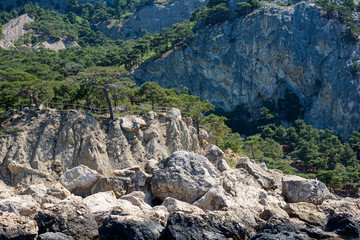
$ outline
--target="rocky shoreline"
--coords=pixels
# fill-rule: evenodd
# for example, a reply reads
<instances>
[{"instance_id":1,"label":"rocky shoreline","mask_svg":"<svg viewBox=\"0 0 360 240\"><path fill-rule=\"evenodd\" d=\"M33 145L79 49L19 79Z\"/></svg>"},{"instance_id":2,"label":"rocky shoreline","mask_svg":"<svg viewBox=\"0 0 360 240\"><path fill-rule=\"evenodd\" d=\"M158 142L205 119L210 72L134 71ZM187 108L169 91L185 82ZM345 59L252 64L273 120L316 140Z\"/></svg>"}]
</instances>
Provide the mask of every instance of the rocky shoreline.
<instances>
[{"instance_id":1,"label":"rocky shoreline","mask_svg":"<svg viewBox=\"0 0 360 240\"><path fill-rule=\"evenodd\" d=\"M172 134L172 139L182 134L191 137L194 133L191 124L184 122L181 117L170 115L154 117L125 116L112 124L119 126L110 129L109 124L102 123L80 112L65 113L47 110L39 113L29 113L12 117L11 126L23 126L24 130L18 133L1 137L1 144L0 219L0 239L261 239L336 239L359 236L360 200L350 198L340 198L329 192L325 185L319 181L306 179L296 176L285 175L279 170L267 169L265 164L257 164L246 158L238 158L236 168L229 167L226 160L229 156L214 145L208 144L206 149L202 150L199 141L190 146L196 149L196 153L187 147L182 138L172 142L159 140L164 136L158 135L152 138L162 144L163 149L171 150L156 158L145 158L136 165L134 161L127 167L115 167L110 164L115 159L110 159L109 148L119 144L129 149L128 157L134 157L136 153L131 151L136 144L147 146L151 139L144 140L152 125L159 124L156 130L160 132L165 131L165 138ZM53 136L59 145L59 139L64 139L62 133L46 135L47 131L56 132L54 126L60 115L62 129L70 123L74 135L86 130L87 137L92 134L93 140L88 157L93 156L90 161L78 161L77 157L63 157L61 164L54 167L54 155L43 155L47 149L41 146L41 141L49 142ZM137 137L138 142L129 141L130 136L126 136L122 141L102 141L110 136L129 134ZM32 157L14 154L8 146L17 144L18 149L13 150L19 154L19 149L32 150ZM72 145L68 142L64 151L75 148L79 151L85 151L88 144ZM30 146L31 136L40 135L33 131L38 128L42 128L41 140ZM169 130L175 123L183 127L183 132L174 133ZM74 128L80 118L85 123L86 129ZM36 164L31 163L38 154L46 158ZM99 162L105 163L107 158L111 167L103 168ZM102 147L103 155L91 155ZM41 169L41 165L51 163L46 171ZM38 149L43 149L43 154L39 153Z\"/></svg>"}]
</instances>

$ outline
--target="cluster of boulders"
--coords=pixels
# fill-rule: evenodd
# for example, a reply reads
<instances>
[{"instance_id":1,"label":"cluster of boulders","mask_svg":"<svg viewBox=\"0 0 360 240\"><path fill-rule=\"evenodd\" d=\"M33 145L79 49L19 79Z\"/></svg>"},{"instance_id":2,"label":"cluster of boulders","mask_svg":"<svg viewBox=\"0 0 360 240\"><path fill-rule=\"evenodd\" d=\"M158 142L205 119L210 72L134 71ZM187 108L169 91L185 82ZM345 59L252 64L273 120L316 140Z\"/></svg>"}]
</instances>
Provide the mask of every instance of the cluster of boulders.
<instances>
[{"instance_id":1,"label":"cluster of boulders","mask_svg":"<svg viewBox=\"0 0 360 240\"><path fill-rule=\"evenodd\" d=\"M339 199L329 192L324 184L316 180L310 180L295 176L284 175L281 171L267 169L264 164L257 164L246 158L239 161L235 168L230 168L224 158L224 153L214 145L210 145L201 155L184 151L177 151L161 161L150 160L143 169L136 166L114 171L106 176L84 165L79 165L62 173L59 182L48 187L43 184L35 184L21 190L9 187L0 183L0 239L221 239L335 239L339 236L359 236L360 201L356 199Z\"/></svg>"}]
</instances>

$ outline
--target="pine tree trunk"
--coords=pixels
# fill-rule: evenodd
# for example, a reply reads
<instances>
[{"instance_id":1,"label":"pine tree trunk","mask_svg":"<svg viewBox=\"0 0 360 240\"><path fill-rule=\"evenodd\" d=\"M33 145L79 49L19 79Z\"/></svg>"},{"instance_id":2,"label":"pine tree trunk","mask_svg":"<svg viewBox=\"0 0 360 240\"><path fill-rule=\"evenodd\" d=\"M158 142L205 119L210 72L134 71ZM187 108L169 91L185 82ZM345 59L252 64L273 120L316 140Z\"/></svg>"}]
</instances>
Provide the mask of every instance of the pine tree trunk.
<instances>
[{"instance_id":1,"label":"pine tree trunk","mask_svg":"<svg viewBox=\"0 0 360 240\"><path fill-rule=\"evenodd\" d=\"M103 91L106 98L107 103L109 108L110 115L110 119L113 120L114 120L114 116L112 103L109 95L108 89L104 88Z\"/></svg>"},{"instance_id":2,"label":"pine tree trunk","mask_svg":"<svg viewBox=\"0 0 360 240\"><path fill-rule=\"evenodd\" d=\"M197 134L199 138L200 129L199 128L199 118L196 118L195 122L196 126Z\"/></svg>"}]
</instances>

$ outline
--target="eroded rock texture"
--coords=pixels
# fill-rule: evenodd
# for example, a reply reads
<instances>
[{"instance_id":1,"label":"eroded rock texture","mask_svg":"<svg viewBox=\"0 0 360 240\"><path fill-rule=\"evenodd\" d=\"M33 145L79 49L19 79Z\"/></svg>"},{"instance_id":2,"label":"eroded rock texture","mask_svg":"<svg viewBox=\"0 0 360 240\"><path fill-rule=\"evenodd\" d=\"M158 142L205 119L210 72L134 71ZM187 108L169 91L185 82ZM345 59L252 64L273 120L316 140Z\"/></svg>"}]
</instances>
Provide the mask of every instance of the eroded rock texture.
<instances>
[{"instance_id":1,"label":"eroded rock texture","mask_svg":"<svg viewBox=\"0 0 360 240\"><path fill-rule=\"evenodd\" d=\"M219 25L204 28L198 32L192 42L185 48L175 50L165 57L144 64L134 72L133 78L139 82L148 81L155 81L166 87L188 87L192 93L208 100L218 107L228 110L234 110L238 105L242 105L252 113L259 114L261 105L265 101L273 101L277 102L279 98L283 98L285 90L289 89L296 93L304 107L304 117L307 122L318 128L330 128L343 137L348 137L359 125L360 114L357 107L360 103L359 84L359 78L353 74L353 64L360 59L359 45L346 43L342 39L343 25L323 18L318 7L312 3L300 3L290 7L282 7L272 3L261 2L261 7L252 13L242 18L237 18Z\"/></svg>"}]
</instances>

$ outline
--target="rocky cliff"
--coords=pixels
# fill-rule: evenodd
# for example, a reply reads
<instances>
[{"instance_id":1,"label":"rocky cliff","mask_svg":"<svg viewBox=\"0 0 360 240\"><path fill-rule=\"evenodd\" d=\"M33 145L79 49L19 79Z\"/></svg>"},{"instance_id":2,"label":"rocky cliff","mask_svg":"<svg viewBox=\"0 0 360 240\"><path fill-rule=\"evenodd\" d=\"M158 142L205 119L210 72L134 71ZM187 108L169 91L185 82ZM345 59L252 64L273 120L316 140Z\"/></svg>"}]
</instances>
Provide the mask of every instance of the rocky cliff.
<instances>
[{"instance_id":1,"label":"rocky cliff","mask_svg":"<svg viewBox=\"0 0 360 240\"><path fill-rule=\"evenodd\" d=\"M360 203L358 199L338 198L329 192L324 184L316 180L310 180L295 176L287 176L276 170L268 170L264 164L259 165L252 162L247 158L240 158L222 153L216 146L209 146L203 156L184 151L173 152L170 156L159 161L155 160L148 160L144 169L134 166L120 170L113 169L112 175L102 174L84 165L79 165L62 172L58 180L53 180L51 185L45 186L46 181L34 185L19 187L15 189L0 182L0 239L156 239L253 239L339 239L339 237L359 237ZM235 157L238 163L235 168L230 168L225 160ZM82 120L93 127L85 130L94 134L92 119ZM79 127L79 119L69 118ZM43 122L43 126L48 125L52 130L54 125ZM13 178L22 173L11 172ZM117 146L128 142L117 141ZM42 149L50 149L50 144ZM125 128L136 125L124 125ZM51 161L58 166L55 159ZM60 138L61 133L55 134ZM62 151L73 150L69 148Z\"/></svg>"},{"instance_id":2,"label":"rocky cliff","mask_svg":"<svg viewBox=\"0 0 360 240\"><path fill-rule=\"evenodd\" d=\"M342 38L343 26L336 22L327 20L321 16L320 9L313 3L301 3L288 7L282 7L272 3L261 2L261 6L254 12L241 18L237 18L219 25L209 26L199 31L193 41L185 48L175 50L166 56L155 61L144 64L134 72L133 78L139 82L148 81L156 81L165 87L188 87L192 93L210 101L218 107L228 110L232 110L238 105L243 105L252 113L258 114L262 103L268 100L277 102L279 98L283 98L285 89L289 89L296 93L303 106L305 120L318 128L329 128L344 137L348 137L352 131L358 129L360 118L358 106L360 102L359 87L359 78L354 72L354 66L360 58L359 45L344 42Z\"/></svg>"},{"instance_id":3,"label":"rocky cliff","mask_svg":"<svg viewBox=\"0 0 360 240\"><path fill-rule=\"evenodd\" d=\"M15 185L28 185L32 183L45 182L50 183L59 177L62 172L81 164L87 166L104 174L109 174L115 169L120 169L132 166L144 166L149 159L161 159L168 156L173 152L179 150L184 150L196 152L200 150L199 143L196 136L196 130L190 125L177 118L160 116L155 119L132 116L123 117L116 121L110 122L105 121L100 122L91 115L75 111L62 112L54 110L43 110L37 113L30 113L22 115L15 114L10 118L11 124L6 128L15 130L16 134L5 135L0 137L0 154L1 176L6 182Z\"/></svg>"},{"instance_id":4,"label":"rocky cliff","mask_svg":"<svg viewBox=\"0 0 360 240\"><path fill-rule=\"evenodd\" d=\"M34 33L30 30L25 30L25 25L33 22L35 19L27 14L24 14L12 20L2 26L2 36L0 40L0 47L9 50L7 49L15 48L15 44L19 39L21 37L31 32L36 35L40 36L40 39L44 39L40 34ZM39 48L41 45L48 49L56 51L72 47L80 46L76 42L71 40L65 39L61 39L57 41L43 40L43 42L38 44L34 46L30 45L26 45L26 47L30 47Z\"/></svg>"},{"instance_id":5,"label":"rocky cliff","mask_svg":"<svg viewBox=\"0 0 360 240\"><path fill-rule=\"evenodd\" d=\"M182 22L189 18L192 12L197 8L205 5L208 2L205 0L172 0L168 1L159 1L140 9L124 21L111 27L103 24L99 25L98 29L102 31L107 36L114 39L129 39L140 35L143 29L151 33L162 32L162 28L170 28L173 24Z\"/></svg>"},{"instance_id":6,"label":"rocky cliff","mask_svg":"<svg viewBox=\"0 0 360 240\"><path fill-rule=\"evenodd\" d=\"M24 14L12 20L2 26L2 36L0 40L0 47L5 49L9 49L15 47L14 43L22 36L23 36L29 31L24 29L24 26L34 21L34 19L26 14Z\"/></svg>"}]
</instances>

